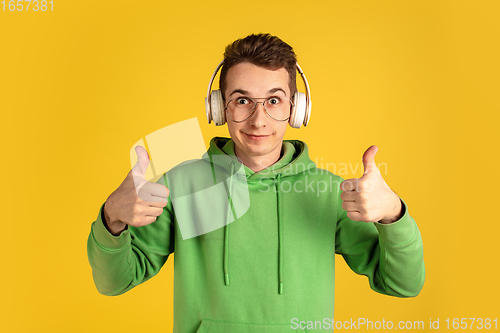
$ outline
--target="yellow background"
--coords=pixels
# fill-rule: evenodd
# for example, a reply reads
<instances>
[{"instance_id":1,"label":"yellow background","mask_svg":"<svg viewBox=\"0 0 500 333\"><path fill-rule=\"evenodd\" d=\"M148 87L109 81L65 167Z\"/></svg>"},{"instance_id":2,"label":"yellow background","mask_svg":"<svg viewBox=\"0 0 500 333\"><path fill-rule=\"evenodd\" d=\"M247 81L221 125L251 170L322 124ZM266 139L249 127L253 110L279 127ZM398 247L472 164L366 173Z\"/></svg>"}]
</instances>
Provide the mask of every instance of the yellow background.
<instances>
[{"instance_id":1,"label":"yellow background","mask_svg":"<svg viewBox=\"0 0 500 333\"><path fill-rule=\"evenodd\" d=\"M415 218L423 235L427 276L424 288L416 299L401 299L380 295L370 290L366 278L352 273L340 257L337 263L335 320L363 317L372 320L423 320L427 328L429 318L441 318L441 331L446 318L499 318L500 289L498 285L499 263L498 179L499 69L500 6L497 1L197 1L55 1L53 12L0 12L0 94L2 158L1 296L0 327L1 332L170 332L172 328L173 256L157 277L119 297L102 297L94 287L86 253L86 242L90 227L107 196L119 185L130 168L129 150L136 141L159 128L197 116L206 142L213 136L227 136L227 129L206 124L204 102L208 81L229 42L255 32L272 32L293 46L309 81L314 102L310 125L299 130L289 129L286 137L304 140L310 148L311 159L324 163L360 163L363 151L372 144L380 146L375 162L387 164L386 182L408 203L411 215ZM343 178L362 175L359 167L356 173Z\"/></svg>"}]
</instances>

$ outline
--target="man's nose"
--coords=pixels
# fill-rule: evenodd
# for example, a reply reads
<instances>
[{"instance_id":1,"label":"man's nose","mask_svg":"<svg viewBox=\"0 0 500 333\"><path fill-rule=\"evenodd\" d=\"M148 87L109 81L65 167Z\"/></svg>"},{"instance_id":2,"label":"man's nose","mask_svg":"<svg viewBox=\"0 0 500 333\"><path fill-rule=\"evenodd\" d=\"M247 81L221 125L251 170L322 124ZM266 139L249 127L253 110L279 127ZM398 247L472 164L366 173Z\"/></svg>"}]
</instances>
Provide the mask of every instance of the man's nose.
<instances>
[{"instance_id":1,"label":"man's nose","mask_svg":"<svg viewBox=\"0 0 500 333\"><path fill-rule=\"evenodd\" d=\"M250 118L252 124L256 127L266 126L265 125L267 120L267 116L266 111L264 106L264 102L256 102L256 104L254 112Z\"/></svg>"}]
</instances>

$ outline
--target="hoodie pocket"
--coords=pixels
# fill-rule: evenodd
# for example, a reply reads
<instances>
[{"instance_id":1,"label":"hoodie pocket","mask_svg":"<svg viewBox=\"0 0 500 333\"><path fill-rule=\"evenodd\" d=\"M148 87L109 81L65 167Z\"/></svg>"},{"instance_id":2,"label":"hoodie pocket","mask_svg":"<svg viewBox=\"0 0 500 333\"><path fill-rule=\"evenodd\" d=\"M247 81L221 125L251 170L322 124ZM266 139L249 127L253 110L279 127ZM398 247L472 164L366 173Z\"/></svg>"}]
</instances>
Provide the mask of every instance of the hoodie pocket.
<instances>
[{"instance_id":1,"label":"hoodie pocket","mask_svg":"<svg viewBox=\"0 0 500 333\"><path fill-rule=\"evenodd\" d=\"M205 319L203 319L196 333L265 333L288 333L295 332L306 333L303 329L298 328L294 329L291 324L254 324L240 323L220 321L216 321Z\"/></svg>"}]
</instances>

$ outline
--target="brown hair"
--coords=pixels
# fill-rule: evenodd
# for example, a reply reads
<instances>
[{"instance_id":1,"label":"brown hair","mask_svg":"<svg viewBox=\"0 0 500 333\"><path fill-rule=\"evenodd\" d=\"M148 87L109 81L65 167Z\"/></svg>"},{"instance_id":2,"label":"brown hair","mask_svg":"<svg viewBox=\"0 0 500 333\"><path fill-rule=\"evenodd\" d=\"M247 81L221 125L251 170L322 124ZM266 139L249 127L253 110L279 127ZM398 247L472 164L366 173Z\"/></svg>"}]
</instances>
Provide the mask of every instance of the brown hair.
<instances>
[{"instance_id":1,"label":"brown hair","mask_svg":"<svg viewBox=\"0 0 500 333\"><path fill-rule=\"evenodd\" d=\"M292 47L277 37L267 34L252 34L242 39L237 40L227 46L224 53L224 63L220 75L219 85L223 98L225 98L224 94L227 87L225 80L229 69L233 66L243 62L248 62L260 67L272 70L277 70L281 68L285 68L289 75L289 85L291 96L297 91L296 82L296 56Z\"/></svg>"}]
</instances>

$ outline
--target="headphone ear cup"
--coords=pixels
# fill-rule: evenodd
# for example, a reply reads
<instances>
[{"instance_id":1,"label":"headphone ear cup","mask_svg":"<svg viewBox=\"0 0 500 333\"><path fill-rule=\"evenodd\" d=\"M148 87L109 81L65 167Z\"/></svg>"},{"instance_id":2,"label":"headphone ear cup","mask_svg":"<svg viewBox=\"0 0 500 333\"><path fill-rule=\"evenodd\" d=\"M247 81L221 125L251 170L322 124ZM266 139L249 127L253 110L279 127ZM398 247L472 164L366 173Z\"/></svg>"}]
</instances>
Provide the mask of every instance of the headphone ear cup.
<instances>
[{"instance_id":1,"label":"headphone ear cup","mask_svg":"<svg viewBox=\"0 0 500 333\"><path fill-rule=\"evenodd\" d=\"M290 117L289 123L291 127L296 128L300 128L304 122L306 114L307 102L305 94L300 92L296 92L293 97L293 105Z\"/></svg>"},{"instance_id":2,"label":"headphone ear cup","mask_svg":"<svg viewBox=\"0 0 500 333\"><path fill-rule=\"evenodd\" d=\"M205 100L206 115L208 123L210 124L212 122L211 107L210 109L209 97L206 97ZM211 100L211 97L210 98Z\"/></svg>"},{"instance_id":3,"label":"headphone ear cup","mask_svg":"<svg viewBox=\"0 0 500 333\"><path fill-rule=\"evenodd\" d=\"M225 117L224 106L222 95L220 90L213 90L210 95L210 99L211 117L215 124L215 125L219 126L224 125L226 121Z\"/></svg>"}]
</instances>

